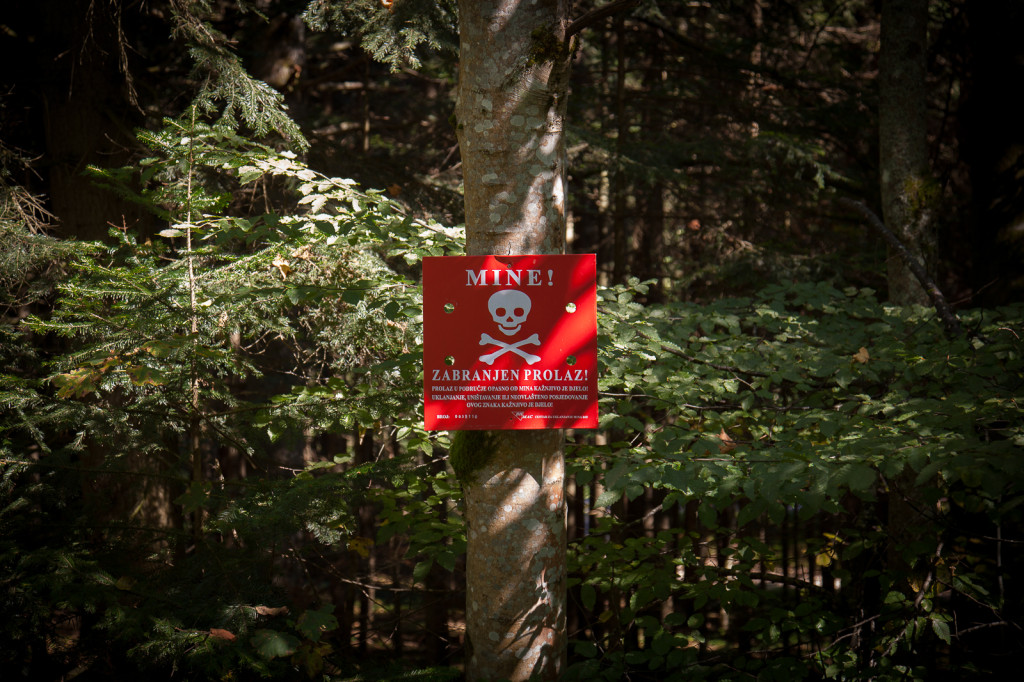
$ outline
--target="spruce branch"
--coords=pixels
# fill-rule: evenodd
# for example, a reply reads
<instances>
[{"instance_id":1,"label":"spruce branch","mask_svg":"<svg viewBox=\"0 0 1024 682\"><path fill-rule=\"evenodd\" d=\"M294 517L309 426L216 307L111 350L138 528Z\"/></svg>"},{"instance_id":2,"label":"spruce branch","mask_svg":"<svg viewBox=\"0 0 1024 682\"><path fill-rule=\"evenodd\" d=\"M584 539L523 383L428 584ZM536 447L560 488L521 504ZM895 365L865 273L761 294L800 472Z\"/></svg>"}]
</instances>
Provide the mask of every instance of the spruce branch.
<instances>
[{"instance_id":1,"label":"spruce branch","mask_svg":"<svg viewBox=\"0 0 1024 682\"><path fill-rule=\"evenodd\" d=\"M308 143L297 125L289 116L281 94L264 82L252 77L232 49L232 41L214 28L204 19L212 12L207 2L192 0L174 0L171 7L175 22L174 33L189 44L189 53L194 62L194 73L202 83L193 104L205 113L214 111L217 103L223 103L222 121L232 127L237 126L236 113L260 137L275 131L302 150L308 149Z\"/></svg>"}]
</instances>

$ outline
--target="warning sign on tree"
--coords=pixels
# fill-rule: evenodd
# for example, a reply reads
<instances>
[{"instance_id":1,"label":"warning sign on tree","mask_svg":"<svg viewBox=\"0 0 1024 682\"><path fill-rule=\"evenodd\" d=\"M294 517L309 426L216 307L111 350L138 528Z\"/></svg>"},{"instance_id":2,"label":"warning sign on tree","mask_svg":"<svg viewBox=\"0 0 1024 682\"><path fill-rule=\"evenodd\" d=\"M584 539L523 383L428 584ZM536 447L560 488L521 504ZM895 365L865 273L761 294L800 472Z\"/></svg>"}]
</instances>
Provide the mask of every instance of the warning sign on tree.
<instances>
[{"instance_id":1,"label":"warning sign on tree","mask_svg":"<svg viewBox=\"0 0 1024 682\"><path fill-rule=\"evenodd\" d=\"M435 430L597 428L596 259L593 254L579 255L551 255L428 257L423 261L425 429Z\"/></svg>"}]
</instances>

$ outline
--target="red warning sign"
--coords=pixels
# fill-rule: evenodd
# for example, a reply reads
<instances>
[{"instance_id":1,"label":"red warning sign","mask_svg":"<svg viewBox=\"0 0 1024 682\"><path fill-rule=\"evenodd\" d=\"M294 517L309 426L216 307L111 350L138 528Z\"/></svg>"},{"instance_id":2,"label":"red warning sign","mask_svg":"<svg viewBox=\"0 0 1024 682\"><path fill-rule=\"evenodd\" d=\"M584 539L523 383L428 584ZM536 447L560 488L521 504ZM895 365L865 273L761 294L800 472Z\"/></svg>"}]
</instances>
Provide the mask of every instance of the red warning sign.
<instances>
[{"instance_id":1,"label":"red warning sign","mask_svg":"<svg viewBox=\"0 0 1024 682\"><path fill-rule=\"evenodd\" d=\"M427 257L423 260L425 429L434 430L597 428L596 257L592 254L578 255L550 255Z\"/></svg>"}]
</instances>

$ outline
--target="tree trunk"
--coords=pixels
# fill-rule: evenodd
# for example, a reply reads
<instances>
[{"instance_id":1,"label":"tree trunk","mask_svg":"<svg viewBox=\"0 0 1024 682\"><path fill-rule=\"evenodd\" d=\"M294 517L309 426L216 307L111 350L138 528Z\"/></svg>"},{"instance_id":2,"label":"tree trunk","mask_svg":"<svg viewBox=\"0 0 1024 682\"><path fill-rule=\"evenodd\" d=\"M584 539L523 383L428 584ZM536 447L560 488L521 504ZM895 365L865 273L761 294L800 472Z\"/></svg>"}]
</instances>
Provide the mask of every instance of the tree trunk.
<instances>
[{"instance_id":1,"label":"tree trunk","mask_svg":"<svg viewBox=\"0 0 1024 682\"><path fill-rule=\"evenodd\" d=\"M939 198L938 186L929 175L927 128L927 42L928 0L883 0L879 73L879 128L881 191L884 223L895 233L912 258L917 258L928 276L933 275L937 252L934 206ZM927 505L915 484L916 474L909 466L888 480L886 529L889 537L885 560L887 570L897 576L908 576L913 567L907 549L927 531L927 520L923 513ZM887 275L890 302L899 305L918 304L931 306L933 300L899 252L891 244L888 250ZM870 612L878 608L875 580L866 580L861 602ZM909 586L905 580L897 584L906 590Z\"/></svg>"},{"instance_id":2,"label":"tree trunk","mask_svg":"<svg viewBox=\"0 0 1024 682\"><path fill-rule=\"evenodd\" d=\"M107 238L111 224L132 226L145 215L137 206L112 192L98 191L94 181L84 173L89 165L115 168L130 161L132 148L137 144L132 129L141 119L127 105L134 97L128 64L130 50L121 31L123 26L134 19L135 12L123 12L122 3L98 3L81 0L58 0L48 3L9 3L4 10L14 10L17 4L29 25L20 28L16 22L23 18L15 14L13 27L30 35L36 31L35 21L46 26L45 40L32 41L33 50L22 56L28 63L12 67L36 74L21 84L38 97L45 137L46 152L41 167L49 171L47 193L50 198L50 210L60 218L59 229L62 235L84 240L102 240Z\"/></svg>"},{"instance_id":3,"label":"tree trunk","mask_svg":"<svg viewBox=\"0 0 1024 682\"><path fill-rule=\"evenodd\" d=\"M933 205L938 198L938 187L929 175L927 132L926 89L928 0L885 0L882 4L881 45L879 72L879 128L881 191L884 221L914 256L921 260L926 272L933 271L937 248L933 211ZM897 252L890 247L887 262L887 276L890 301L897 304L931 304L924 288Z\"/></svg>"},{"instance_id":4,"label":"tree trunk","mask_svg":"<svg viewBox=\"0 0 1024 682\"><path fill-rule=\"evenodd\" d=\"M529 4L511 0L460 0L460 73L456 117L464 174L468 254L555 254L564 251L566 166L563 127L566 105L569 53L564 41L569 5L568 0L537 0ZM565 655L565 525L563 433L559 430L492 432L488 463L464 483L467 527L467 635L470 651L467 664L468 680L556 680L563 674Z\"/></svg>"},{"instance_id":5,"label":"tree trunk","mask_svg":"<svg viewBox=\"0 0 1024 682\"><path fill-rule=\"evenodd\" d=\"M615 23L616 62L615 119L616 123L615 162L612 184L614 199L612 216L613 236L613 268L612 281L616 284L626 283L631 221L627 220L627 200L630 189L625 172L624 154L630 126L626 111L626 63L627 59L625 40L626 36L624 20L620 14Z\"/></svg>"}]
</instances>

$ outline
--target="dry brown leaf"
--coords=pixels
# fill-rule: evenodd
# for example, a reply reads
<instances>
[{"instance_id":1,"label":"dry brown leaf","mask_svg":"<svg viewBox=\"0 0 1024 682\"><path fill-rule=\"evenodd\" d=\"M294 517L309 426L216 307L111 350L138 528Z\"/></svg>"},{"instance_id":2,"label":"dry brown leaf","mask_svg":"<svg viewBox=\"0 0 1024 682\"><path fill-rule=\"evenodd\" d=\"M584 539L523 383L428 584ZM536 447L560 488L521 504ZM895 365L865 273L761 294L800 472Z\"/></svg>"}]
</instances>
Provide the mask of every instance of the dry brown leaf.
<instances>
[{"instance_id":1,"label":"dry brown leaf","mask_svg":"<svg viewBox=\"0 0 1024 682\"><path fill-rule=\"evenodd\" d=\"M286 278L291 271L290 265L288 261L279 256L272 261L272 265L277 268L280 272L283 278Z\"/></svg>"},{"instance_id":2,"label":"dry brown leaf","mask_svg":"<svg viewBox=\"0 0 1024 682\"><path fill-rule=\"evenodd\" d=\"M852 356L855 361L859 363L864 364L868 362L870 358L870 355L868 351L865 347L861 347L857 353Z\"/></svg>"}]
</instances>

